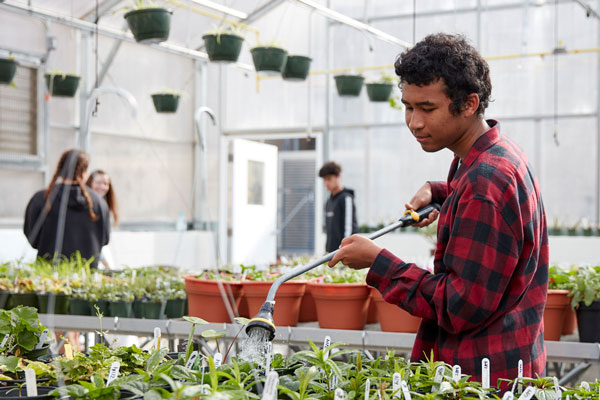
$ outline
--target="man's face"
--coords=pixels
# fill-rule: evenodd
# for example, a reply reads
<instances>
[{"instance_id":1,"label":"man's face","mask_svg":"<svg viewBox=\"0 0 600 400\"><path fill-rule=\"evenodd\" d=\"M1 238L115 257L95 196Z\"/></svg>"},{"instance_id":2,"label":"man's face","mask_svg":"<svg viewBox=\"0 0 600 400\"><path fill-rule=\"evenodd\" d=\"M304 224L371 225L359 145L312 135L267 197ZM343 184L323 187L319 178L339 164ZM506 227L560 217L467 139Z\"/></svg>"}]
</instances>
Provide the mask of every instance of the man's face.
<instances>
[{"instance_id":1,"label":"man's face","mask_svg":"<svg viewBox=\"0 0 600 400\"><path fill-rule=\"evenodd\" d=\"M449 108L451 101L444 92L445 85L442 80L438 80L428 85L420 86L403 82L402 87L402 101L405 106L405 121L410 130L425 152L436 152L442 149L451 147L461 137L465 130L465 119L461 114L453 115Z\"/></svg>"},{"instance_id":2,"label":"man's face","mask_svg":"<svg viewBox=\"0 0 600 400\"><path fill-rule=\"evenodd\" d=\"M337 175L329 174L331 175L327 175L323 178L326 189L330 192L332 192L337 189L340 185L340 176L335 176Z\"/></svg>"}]
</instances>

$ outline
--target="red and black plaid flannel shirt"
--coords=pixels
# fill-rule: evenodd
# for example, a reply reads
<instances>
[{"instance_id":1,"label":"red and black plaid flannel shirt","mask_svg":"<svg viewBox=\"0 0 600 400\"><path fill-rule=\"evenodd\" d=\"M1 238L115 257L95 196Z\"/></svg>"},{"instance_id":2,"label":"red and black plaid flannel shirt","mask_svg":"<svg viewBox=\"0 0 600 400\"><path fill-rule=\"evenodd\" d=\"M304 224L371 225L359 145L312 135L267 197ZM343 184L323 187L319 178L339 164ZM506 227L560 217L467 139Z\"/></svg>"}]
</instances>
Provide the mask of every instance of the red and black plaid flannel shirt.
<instances>
[{"instance_id":1,"label":"red and black plaid flannel shirt","mask_svg":"<svg viewBox=\"0 0 600 400\"><path fill-rule=\"evenodd\" d=\"M548 277L548 243L545 213L536 179L528 166L526 157L514 143L501 135L498 122L490 120L491 129L477 140L461 164L457 156L453 161L447 182L432 182L433 200L441 204L433 274L403 260L383 249L371 267L366 282L382 292L384 299L423 319L417 335L412 354L412 360L425 359L433 349L434 359L461 366L463 373L471 375L473 380L480 380L482 359L488 357L491 365L491 383L495 384L498 378L517 378L518 360L523 360L525 377L542 376L545 367L546 355L543 340L543 313L546 301Z\"/></svg>"}]
</instances>

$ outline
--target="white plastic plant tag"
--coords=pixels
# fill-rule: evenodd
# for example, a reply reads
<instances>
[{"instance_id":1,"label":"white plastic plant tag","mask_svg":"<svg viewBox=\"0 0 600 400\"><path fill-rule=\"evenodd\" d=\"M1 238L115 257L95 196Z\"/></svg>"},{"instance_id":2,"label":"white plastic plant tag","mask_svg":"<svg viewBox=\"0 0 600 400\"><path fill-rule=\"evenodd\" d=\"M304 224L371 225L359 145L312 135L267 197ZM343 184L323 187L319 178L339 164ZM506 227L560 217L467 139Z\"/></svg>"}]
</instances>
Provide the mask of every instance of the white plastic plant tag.
<instances>
[{"instance_id":1,"label":"white plastic plant tag","mask_svg":"<svg viewBox=\"0 0 600 400\"><path fill-rule=\"evenodd\" d=\"M205 372L206 365L207 367L206 359L203 358L202 360L201 367L202 376L201 379L201 385L203 385Z\"/></svg>"},{"instance_id":2,"label":"white plastic plant tag","mask_svg":"<svg viewBox=\"0 0 600 400\"><path fill-rule=\"evenodd\" d=\"M134 270L132 272L131 278L131 282L132 284L135 283L136 278L136 274L137 272L138 271Z\"/></svg>"},{"instance_id":3,"label":"white plastic plant tag","mask_svg":"<svg viewBox=\"0 0 600 400\"><path fill-rule=\"evenodd\" d=\"M554 387L555 399L560 399L562 394L558 379L555 375L553 378Z\"/></svg>"},{"instance_id":4,"label":"white plastic plant tag","mask_svg":"<svg viewBox=\"0 0 600 400\"><path fill-rule=\"evenodd\" d=\"M444 367L442 366L440 366L436 368L436 374L435 372L434 382L436 383L440 383L443 381L444 375Z\"/></svg>"},{"instance_id":5,"label":"white plastic plant tag","mask_svg":"<svg viewBox=\"0 0 600 400\"><path fill-rule=\"evenodd\" d=\"M523 361L520 359L518 363L518 376L519 380L518 389L518 393L521 394L523 390L521 382L523 377Z\"/></svg>"},{"instance_id":6,"label":"white plastic plant tag","mask_svg":"<svg viewBox=\"0 0 600 400\"><path fill-rule=\"evenodd\" d=\"M119 373L120 367L120 362L116 361L112 363L110 368L109 373L106 384L108 386L111 382L117 378Z\"/></svg>"},{"instance_id":7,"label":"white plastic plant tag","mask_svg":"<svg viewBox=\"0 0 600 400\"><path fill-rule=\"evenodd\" d=\"M338 383L338 377L333 372L329 381L330 382L329 386L329 390L333 390L337 387Z\"/></svg>"},{"instance_id":8,"label":"white plastic plant tag","mask_svg":"<svg viewBox=\"0 0 600 400\"><path fill-rule=\"evenodd\" d=\"M507 392L503 395L502 400L513 400L514 398L514 396L512 392L509 391Z\"/></svg>"},{"instance_id":9,"label":"white plastic plant tag","mask_svg":"<svg viewBox=\"0 0 600 400\"><path fill-rule=\"evenodd\" d=\"M580 385L580 387L586 391L590 391L590 386L588 382L586 381L582 381Z\"/></svg>"},{"instance_id":10,"label":"white plastic plant tag","mask_svg":"<svg viewBox=\"0 0 600 400\"><path fill-rule=\"evenodd\" d=\"M187 362L186 363L185 368L190 369L192 369L198 356L198 351L193 351L190 356Z\"/></svg>"},{"instance_id":11,"label":"white plastic plant tag","mask_svg":"<svg viewBox=\"0 0 600 400\"><path fill-rule=\"evenodd\" d=\"M48 329L44 329L41 335L38 343L35 348L36 349L41 349L46 342L47 338L49 332Z\"/></svg>"},{"instance_id":12,"label":"white plastic plant tag","mask_svg":"<svg viewBox=\"0 0 600 400\"><path fill-rule=\"evenodd\" d=\"M208 386L206 385L202 385L201 390L201 394L204 395L208 395L210 394L210 390Z\"/></svg>"},{"instance_id":13,"label":"white plastic plant tag","mask_svg":"<svg viewBox=\"0 0 600 400\"><path fill-rule=\"evenodd\" d=\"M324 340L323 351L325 352L324 356L324 360L327 360L329 357L329 351L327 351L331 344L331 338L330 336L326 336Z\"/></svg>"},{"instance_id":14,"label":"white plastic plant tag","mask_svg":"<svg viewBox=\"0 0 600 400\"><path fill-rule=\"evenodd\" d=\"M412 400L408 386L405 380L401 382L401 387L404 398L404 400Z\"/></svg>"},{"instance_id":15,"label":"white plastic plant tag","mask_svg":"<svg viewBox=\"0 0 600 400\"><path fill-rule=\"evenodd\" d=\"M32 369L28 368L24 370L25 374L26 386L27 397L29 397L38 396L37 389L37 385L35 371Z\"/></svg>"},{"instance_id":16,"label":"white plastic plant tag","mask_svg":"<svg viewBox=\"0 0 600 400\"><path fill-rule=\"evenodd\" d=\"M453 380L456 382L460 381L461 373L461 369L460 365L454 365L452 371L453 376Z\"/></svg>"},{"instance_id":17,"label":"white plastic plant tag","mask_svg":"<svg viewBox=\"0 0 600 400\"><path fill-rule=\"evenodd\" d=\"M489 389L490 387L490 362L488 358L483 358L482 361L482 388L485 389Z\"/></svg>"},{"instance_id":18,"label":"white plastic plant tag","mask_svg":"<svg viewBox=\"0 0 600 400\"><path fill-rule=\"evenodd\" d=\"M264 400L277 400L277 386L279 378L277 371L271 371L267 376L263 393L261 399Z\"/></svg>"},{"instance_id":19,"label":"white plastic plant tag","mask_svg":"<svg viewBox=\"0 0 600 400\"><path fill-rule=\"evenodd\" d=\"M532 386L528 386L523 393L519 398L521 400L529 400L534 396L535 392L535 388Z\"/></svg>"},{"instance_id":20,"label":"white plastic plant tag","mask_svg":"<svg viewBox=\"0 0 600 400\"><path fill-rule=\"evenodd\" d=\"M4 346L5 346L7 342L10 337L10 335L8 334L6 334L3 339L1 343L0 344L0 348L4 348Z\"/></svg>"},{"instance_id":21,"label":"white plastic plant tag","mask_svg":"<svg viewBox=\"0 0 600 400\"><path fill-rule=\"evenodd\" d=\"M393 374L392 385L392 389L394 393L393 396L395 398L401 398L401 377L400 373L397 372Z\"/></svg>"},{"instance_id":22,"label":"white plastic plant tag","mask_svg":"<svg viewBox=\"0 0 600 400\"><path fill-rule=\"evenodd\" d=\"M335 390L335 394L334 399L337 400L345 400L346 398L345 392L340 388L338 388Z\"/></svg>"},{"instance_id":23,"label":"white plastic plant tag","mask_svg":"<svg viewBox=\"0 0 600 400\"><path fill-rule=\"evenodd\" d=\"M154 329L154 333L155 349L158 350L160 349L161 334L161 330L159 327L155 327Z\"/></svg>"},{"instance_id":24,"label":"white plastic plant tag","mask_svg":"<svg viewBox=\"0 0 600 400\"><path fill-rule=\"evenodd\" d=\"M454 390L453 389L452 386L450 382L445 381L440 384L439 392L443 393Z\"/></svg>"},{"instance_id":25,"label":"white plastic plant tag","mask_svg":"<svg viewBox=\"0 0 600 400\"><path fill-rule=\"evenodd\" d=\"M222 355L220 352L216 352L214 356L214 363L216 368L220 367L222 363Z\"/></svg>"},{"instance_id":26,"label":"white plastic plant tag","mask_svg":"<svg viewBox=\"0 0 600 400\"><path fill-rule=\"evenodd\" d=\"M369 400L370 388L370 379L367 379L365 383L365 387L364 400Z\"/></svg>"},{"instance_id":27,"label":"white plastic plant tag","mask_svg":"<svg viewBox=\"0 0 600 400\"><path fill-rule=\"evenodd\" d=\"M96 271L93 275L93 279L95 283L100 283L102 278L101 279L101 275L98 273Z\"/></svg>"}]
</instances>

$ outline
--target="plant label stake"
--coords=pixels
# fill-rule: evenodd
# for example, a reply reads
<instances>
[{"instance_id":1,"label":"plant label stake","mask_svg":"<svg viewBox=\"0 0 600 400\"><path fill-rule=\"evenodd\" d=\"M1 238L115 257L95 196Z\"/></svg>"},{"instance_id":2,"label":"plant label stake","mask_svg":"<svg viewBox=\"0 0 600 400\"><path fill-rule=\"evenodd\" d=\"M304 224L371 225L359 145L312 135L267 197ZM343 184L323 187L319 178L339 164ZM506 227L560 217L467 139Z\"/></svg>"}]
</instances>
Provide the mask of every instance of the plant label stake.
<instances>
[{"instance_id":1,"label":"plant label stake","mask_svg":"<svg viewBox=\"0 0 600 400\"><path fill-rule=\"evenodd\" d=\"M367 378L365 385L365 389L364 400L369 400L370 388L370 379Z\"/></svg>"},{"instance_id":2,"label":"plant label stake","mask_svg":"<svg viewBox=\"0 0 600 400\"><path fill-rule=\"evenodd\" d=\"M434 383L438 383L439 384L443 381L444 375L444 367L442 366L440 366L436 368L436 372L434 378ZM436 391L435 387L436 386L432 385L431 392L432 393Z\"/></svg>"},{"instance_id":3,"label":"plant label stake","mask_svg":"<svg viewBox=\"0 0 600 400\"><path fill-rule=\"evenodd\" d=\"M502 400L513 400L514 398L514 396L512 392L509 391L507 392L503 395Z\"/></svg>"},{"instance_id":4,"label":"plant label stake","mask_svg":"<svg viewBox=\"0 0 600 400\"><path fill-rule=\"evenodd\" d=\"M555 395L555 399L560 399L562 394L562 393L558 380L559 379L555 376L553 379Z\"/></svg>"},{"instance_id":5,"label":"plant label stake","mask_svg":"<svg viewBox=\"0 0 600 400\"><path fill-rule=\"evenodd\" d=\"M277 386L279 378L277 371L272 371L268 373L264 389L261 400L277 400Z\"/></svg>"},{"instance_id":6,"label":"plant label stake","mask_svg":"<svg viewBox=\"0 0 600 400\"><path fill-rule=\"evenodd\" d=\"M483 358L482 361L482 388L487 389L491 388L490 387L490 362L488 358Z\"/></svg>"},{"instance_id":7,"label":"plant label stake","mask_svg":"<svg viewBox=\"0 0 600 400\"><path fill-rule=\"evenodd\" d=\"M222 355L220 352L216 352L214 356L214 363L216 368L220 367L222 363Z\"/></svg>"},{"instance_id":8,"label":"plant label stake","mask_svg":"<svg viewBox=\"0 0 600 400\"><path fill-rule=\"evenodd\" d=\"M131 278L131 282L132 284L135 283L136 275L136 270L133 270L132 273Z\"/></svg>"},{"instance_id":9,"label":"plant label stake","mask_svg":"<svg viewBox=\"0 0 600 400\"><path fill-rule=\"evenodd\" d=\"M40 339L38 343L35 348L37 351L37 349L41 349L45 343L47 339L48 333L49 332L48 329L44 329L40 337Z\"/></svg>"},{"instance_id":10,"label":"plant label stake","mask_svg":"<svg viewBox=\"0 0 600 400\"><path fill-rule=\"evenodd\" d=\"M201 394L204 395L209 395L210 393L210 391L207 385L202 385L201 390Z\"/></svg>"},{"instance_id":11,"label":"plant label stake","mask_svg":"<svg viewBox=\"0 0 600 400\"><path fill-rule=\"evenodd\" d=\"M345 400L346 398L345 392L340 388L337 388L335 391L335 395L334 399L337 400Z\"/></svg>"},{"instance_id":12,"label":"plant label stake","mask_svg":"<svg viewBox=\"0 0 600 400\"><path fill-rule=\"evenodd\" d=\"M395 398L401 398L401 377L400 373L397 372L393 374L392 386L393 394L394 399Z\"/></svg>"},{"instance_id":13,"label":"plant label stake","mask_svg":"<svg viewBox=\"0 0 600 400\"><path fill-rule=\"evenodd\" d=\"M156 350L160 350L161 333L161 329L159 327L155 327L154 330L154 334L155 346Z\"/></svg>"},{"instance_id":14,"label":"plant label stake","mask_svg":"<svg viewBox=\"0 0 600 400\"><path fill-rule=\"evenodd\" d=\"M191 369L193 368L195 362L198 357L198 351L193 351L190 356L185 366L186 368Z\"/></svg>"},{"instance_id":15,"label":"plant label stake","mask_svg":"<svg viewBox=\"0 0 600 400\"><path fill-rule=\"evenodd\" d=\"M588 382L584 381L582 381L580 385L580 387L586 391L590 391L590 386Z\"/></svg>"},{"instance_id":16,"label":"plant label stake","mask_svg":"<svg viewBox=\"0 0 600 400\"><path fill-rule=\"evenodd\" d=\"M401 381L401 387L404 398L404 400L412 400L408 386L405 380Z\"/></svg>"},{"instance_id":17,"label":"plant label stake","mask_svg":"<svg viewBox=\"0 0 600 400\"><path fill-rule=\"evenodd\" d=\"M28 368L24 370L25 374L26 386L27 397L29 397L38 396L37 389L37 385L35 371L32 369Z\"/></svg>"},{"instance_id":18,"label":"plant label stake","mask_svg":"<svg viewBox=\"0 0 600 400\"><path fill-rule=\"evenodd\" d=\"M272 358L272 343L271 341L267 341L265 347L266 356L265 357L265 373L268 374L270 370Z\"/></svg>"},{"instance_id":19,"label":"plant label stake","mask_svg":"<svg viewBox=\"0 0 600 400\"><path fill-rule=\"evenodd\" d=\"M113 381L117 378L119 371L120 367L120 363L118 361L114 361L111 365L109 373L106 384L107 386Z\"/></svg>"},{"instance_id":20,"label":"plant label stake","mask_svg":"<svg viewBox=\"0 0 600 400\"><path fill-rule=\"evenodd\" d=\"M460 365L454 365L452 371L453 376L453 380L456 382L458 382L460 381L461 373L461 369Z\"/></svg>"},{"instance_id":21,"label":"plant label stake","mask_svg":"<svg viewBox=\"0 0 600 400\"><path fill-rule=\"evenodd\" d=\"M535 388L532 386L528 386L523 393L519 398L521 400L530 400L533 396L535 393Z\"/></svg>"},{"instance_id":22,"label":"plant label stake","mask_svg":"<svg viewBox=\"0 0 600 400\"><path fill-rule=\"evenodd\" d=\"M0 348L4 348L7 342L10 337L9 333L8 335L7 333L4 337L4 338L0 344Z\"/></svg>"},{"instance_id":23,"label":"plant label stake","mask_svg":"<svg viewBox=\"0 0 600 400\"><path fill-rule=\"evenodd\" d=\"M73 352L72 347L69 343L65 343L64 345L65 357L70 360L74 359L73 358Z\"/></svg>"},{"instance_id":24,"label":"plant label stake","mask_svg":"<svg viewBox=\"0 0 600 400\"><path fill-rule=\"evenodd\" d=\"M521 394L523 390L521 382L523 377L523 362L521 358L518 363L518 382L519 380L518 389L518 393Z\"/></svg>"},{"instance_id":25,"label":"plant label stake","mask_svg":"<svg viewBox=\"0 0 600 400\"><path fill-rule=\"evenodd\" d=\"M326 361L329 357L329 352L327 351L331 344L331 340L330 336L326 336L324 340L323 350L324 352L324 361Z\"/></svg>"},{"instance_id":26,"label":"plant label stake","mask_svg":"<svg viewBox=\"0 0 600 400\"><path fill-rule=\"evenodd\" d=\"M204 358L202 359L201 368L202 376L201 381L201 385L203 385L206 365L206 361Z\"/></svg>"}]
</instances>

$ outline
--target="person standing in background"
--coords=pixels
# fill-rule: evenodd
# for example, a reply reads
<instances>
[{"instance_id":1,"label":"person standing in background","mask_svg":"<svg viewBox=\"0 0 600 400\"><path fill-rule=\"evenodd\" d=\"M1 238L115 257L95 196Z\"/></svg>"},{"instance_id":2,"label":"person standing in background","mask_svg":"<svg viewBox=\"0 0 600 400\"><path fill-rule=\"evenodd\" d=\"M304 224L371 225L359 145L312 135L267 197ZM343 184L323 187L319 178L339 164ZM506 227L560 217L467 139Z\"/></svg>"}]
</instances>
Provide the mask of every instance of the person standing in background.
<instances>
[{"instance_id":1,"label":"person standing in background","mask_svg":"<svg viewBox=\"0 0 600 400\"><path fill-rule=\"evenodd\" d=\"M112 214L114 225L118 226L119 217L117 200L110 176L104 171L99 169L92 172L87 180L86 185L88 186L101 197L105 200L108 206L110 214ZM101 251L100 258L100 262L108 269L112 269L114 263L110 247L104 246Z\"/></svg>"},{"instance_id":2,"label":"person standing in background","mask_svg":"<svg viewBox=\"0 0 600 400\"><path fill-rule=\"evenodd\" d=\"M327 236L326 251L331 252L338 249L343 239L357 232L357 225L356 210L354 202L354 190L342 187L341 174L341 165L331 161L325 163L319 171L319 177L323 178L324 184L326 188L331 194L326 203L325 209L326 217L326 232Z\"/></svg>"}]
</instances>

